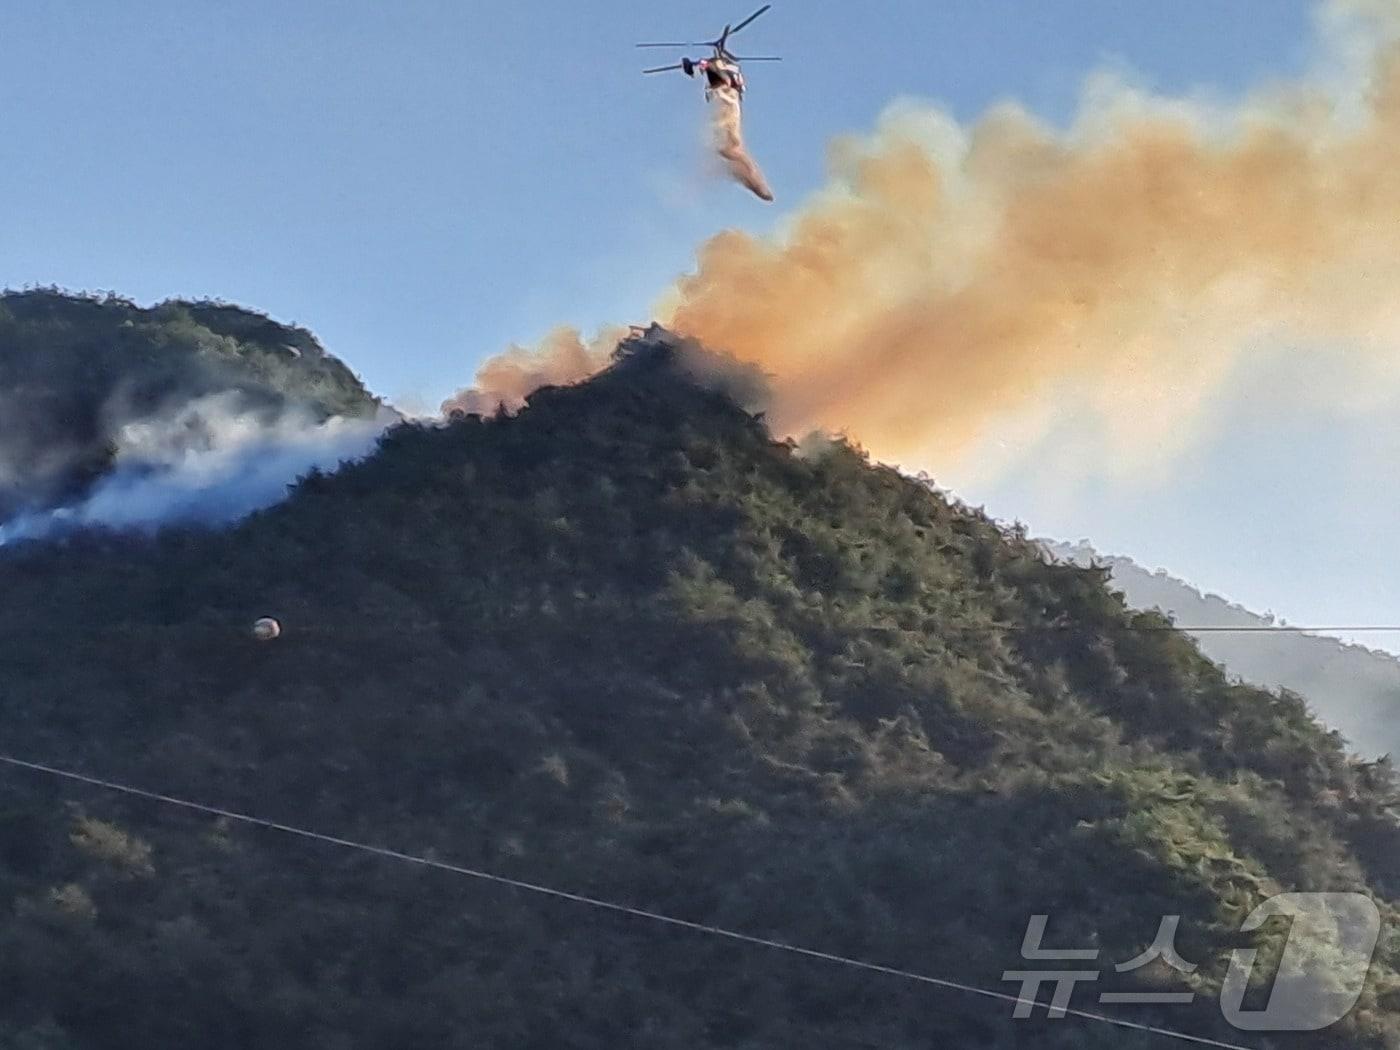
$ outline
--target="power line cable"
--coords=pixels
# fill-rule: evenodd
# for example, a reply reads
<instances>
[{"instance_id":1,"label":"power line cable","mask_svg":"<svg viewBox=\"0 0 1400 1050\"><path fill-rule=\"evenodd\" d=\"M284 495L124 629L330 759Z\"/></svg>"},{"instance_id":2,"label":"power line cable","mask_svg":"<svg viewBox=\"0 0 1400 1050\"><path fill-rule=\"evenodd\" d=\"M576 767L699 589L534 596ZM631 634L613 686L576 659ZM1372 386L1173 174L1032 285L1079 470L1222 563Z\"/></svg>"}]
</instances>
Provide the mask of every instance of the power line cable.
<instances>
[{"instance_id":1,"label":"power line cable","mask_svg":"<svg viewBox=\"0 0 1400 1050\"><path fill-rule=\"evenodd\" d=\"M954 633L1003 633L1016 634L1086 630L1107 633L1173 633L1318 634L1350 633L1355 634L1400 633L1400 625L1320 625L1116 624L1089 623L994 624L938 624L926 630ZM92 625L86 630L72 631L44 627L30 628L22 624L5 627L3 634L9 637L65 637L106 634L128 636L134 629L224 638L249 632L244 626L197 624L134 624ZM297 637L329 638L347 636L383 637L382 631L368 627L362 631L297 625L283 622L282 626ZM923 628L908 628L893 624L866 624L862 629L919 633ZM433 625L414 628L395 628L399 633L414 634L434 633L452 625Z\"/></svg>"},{"instance_id":2,"label":"power line cable","mask_svg":"<svg viewBox=\"0 0 1400 1050\"><path fill-rule=\"evenodd\" d=\"M162 803L306 839L463 876L551 898L560 899L635 918L758 947L762 947L859 970L894 977L1016 1005L1046 1005L1020 996L744 933L568 891L316 831L144 789L0 753L0 763L131 796ZM1064 1013L1077 1018L1223 1050L1255 1050L1249 1047L1097 1013L1066 1007Z\"/></svg>"}]
</instances>

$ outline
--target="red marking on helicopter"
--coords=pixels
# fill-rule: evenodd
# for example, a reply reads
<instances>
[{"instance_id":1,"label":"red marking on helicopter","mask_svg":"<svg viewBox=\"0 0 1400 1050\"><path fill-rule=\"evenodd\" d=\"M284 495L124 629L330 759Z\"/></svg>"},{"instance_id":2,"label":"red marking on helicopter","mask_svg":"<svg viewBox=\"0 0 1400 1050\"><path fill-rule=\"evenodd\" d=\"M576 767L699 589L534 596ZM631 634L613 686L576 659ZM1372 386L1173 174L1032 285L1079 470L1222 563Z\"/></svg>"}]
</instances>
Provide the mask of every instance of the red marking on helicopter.
<instances>
[{"instance_id":1,"label":"red marking on helicopter","mask_svg":"<svg viewBox=\"0 0 1400 1050\"><path fill-rule=\"evenodd\" d=\"M701 42L639 43L638 48L675 47L710 47L714 53L709 57L698 59L684 57L676 64L644 70L644 75L679 70L692 78L698 73L706 77L706 99L710 99L716 90L729 87L742 100L746 87L741 67L741 62L781 61L781 57L769 56L738 57L728 50L727 44L730 37L747 26L771 8L768 3L736 25L726 25L720 37L715 40Z\"/></svg>"}]
</instances>

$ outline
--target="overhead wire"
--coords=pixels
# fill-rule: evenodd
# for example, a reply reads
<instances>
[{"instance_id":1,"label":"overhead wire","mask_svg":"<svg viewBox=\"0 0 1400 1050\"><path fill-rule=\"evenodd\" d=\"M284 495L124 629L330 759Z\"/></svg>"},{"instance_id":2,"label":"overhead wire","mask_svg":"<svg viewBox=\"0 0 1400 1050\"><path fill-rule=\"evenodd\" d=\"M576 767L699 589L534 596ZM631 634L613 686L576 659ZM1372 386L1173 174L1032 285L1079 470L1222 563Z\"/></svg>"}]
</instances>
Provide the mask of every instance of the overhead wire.
<instances>
[{"instance_id":1,"label":"overhead wire","mask_svg":"<svg viewBox=\"0 0 1400 1050\"><path fill-rule=\"evenodd\" d=\"M1109 633L1172 633L1195 634L1227 633L1250 634L1312 634L1323 636L1340 633L1353 634L1400 633L1400 624L1314 625L1279 624L1275 625L1169 624L1117 624L1060 622L1040 624L939 624L925 629L964 633L1009 633L1064 632L1087 630ZM24 636L42 637L107 634L126 635L134 629L165 631L226 637L230 634L248 633L247 626L205 623L151 623L91 625L90 629L72 630L28 627L22 624L5 627L4 634L9 637ZM304 625L294 628L294 634L303 637L328 637L359 634L379 636L377 630L354 631L339 627L331 628ZM913 632L926 628L911 628L893 624L866 624L863 629ZM416 628L400 628L400 633L430 633L452 625L426 624Z\"/></svg>"},{"instance_id":2,"label":"overhead wire","mask_svg":"<svg viewBox=\"0 0 1400 1050\"><path fill-rule=\"evenodd\" d=\"M1024 1007L1047 1006L1032 999L947 978L943 978L681 918L650 910L334 835L130 785L15 756L0 753L0 764L155 802L309 840L367 853L378 857L437 870L549 898L562 900L654 923L859 970ZM1251 1050L1255 1048L1066 1006L1063 1014L1082 1020L1223 1050Z\"/></svg>"}]
</instances>

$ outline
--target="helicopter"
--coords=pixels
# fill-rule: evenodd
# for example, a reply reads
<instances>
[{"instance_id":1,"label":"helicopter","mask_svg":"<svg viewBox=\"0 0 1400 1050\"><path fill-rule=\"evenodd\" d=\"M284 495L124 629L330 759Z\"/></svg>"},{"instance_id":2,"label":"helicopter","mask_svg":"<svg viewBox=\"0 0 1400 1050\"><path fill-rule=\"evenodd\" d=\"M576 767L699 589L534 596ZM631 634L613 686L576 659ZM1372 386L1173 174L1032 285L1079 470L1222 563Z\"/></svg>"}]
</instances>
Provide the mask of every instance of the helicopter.
<instances>
[{"instance_id":1,"label":"helicopter","mask_svg":"<svg viewBox=\"0 0 1400 1050\"><path fill-rule=\"evenodd\" d=\"M726 25L718 39L712 41L680 43L642 43L635 46L642 48L669 47L710 47L713 51L712 57L701 59L683 58L676 64L643 70L644 75L679 70L692 78L699 72L706 77L706 100L710 100L714 92L723 88L731 88L742 102L746 86L740 64L745 61L781 61L780 57L768 56L740 58L729 51L727 44L729 37L743 29L771 8L772 4L766 4L736 25Z\"/></svg>"}]
</instances>

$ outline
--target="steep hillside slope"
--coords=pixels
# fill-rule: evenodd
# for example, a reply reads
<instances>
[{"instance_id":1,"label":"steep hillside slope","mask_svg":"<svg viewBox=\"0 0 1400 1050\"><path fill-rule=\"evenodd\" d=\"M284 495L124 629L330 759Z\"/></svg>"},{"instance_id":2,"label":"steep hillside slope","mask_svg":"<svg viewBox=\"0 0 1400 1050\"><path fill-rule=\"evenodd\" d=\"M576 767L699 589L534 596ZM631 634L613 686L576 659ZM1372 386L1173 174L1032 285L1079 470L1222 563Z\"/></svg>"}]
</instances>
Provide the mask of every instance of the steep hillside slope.
<instances>
[{"instance_id":1,"label":"steep hillside slope","mask_svg":"<svg viewBox=\"0 0 1400 1050\"><path fill-rule=\"evenodd\" d=\"M1354 750L1371 757L1400 752L1400 658L1332 638L1298 633L1250 633L1204 632L1193 635L1205 654L1245 680L1270 689L1285 688L1302 696L1323 722L1341 732ZM1127 558L1099 555L1085 544L1045 544L1058 557L1084 566L1096 562L1110 569L1112 586L1121 590L1131 607L1168 613L1177 623L1252 628L1275 627L1274 621L1161 572L1151 572Z\"/></svg>"},{"instance_id":2,"label":"steep hillside slope","mask_svg":"<svg viewBox=\"0 0 1400 1050\"><path fill-rule=\"evenodd\" d=\"M42 508L81 497L97 479L111 470L126 428L174 417L180 426L196 425L179 411L203 400L219 414L266 426L291 410L317 423L334 416L369 417L380 407L346 366L325 352L309 332L277 323L264 316L223 304L172 301L147 309L115 297L96 298L43 290L0 293L0 522L23 509Z\"/></svg>"},{"instance_id":3,"label":"steep hillside slope","mask_svg":"<svg viewBox=\"0 0 1400 1050\"><path fill-rule=\"evenodd\" d=\"M393 429L376 455L331 477L310 476L291 500L223 533L170 532L151 544L104 536L0 552L0 705L6 751L279 820L708 923L1007 991L1030 915L1053 914L1053 940L1127 961L1151 943L1163 913L1183 916L1176 948L1194 963L1198 1002L1130 1016L1239 1042L1211 1001L1243 916L1277 889L1366 889L1388 904L1400 890L1400 848L1390 767L1353 761L1296 701L1232 683L1185 638L1124 607L1097 571L1047 564L1039 546L842 445L798 452L725 394L743 385L693 349L631 343L615 368L577 388L540 390L517 417ZM0 1045L85 1048L401 1047L581 1048L818 1047L1154 1047L1160 1037L1076 1021L1011 1021L1007 1005L762 950L8 770L0 772ZM1362 1003L1345 1027L1270 1045L1345 1048L1395 1046L1397 947L1389 939ZM266 612L284 621L283 638L258 645L245 627ZM1120 991L1145 980L1108 971Z\"/></svg>"}]
</instances>

